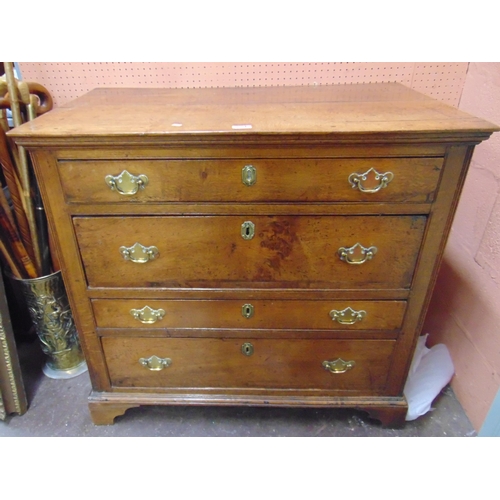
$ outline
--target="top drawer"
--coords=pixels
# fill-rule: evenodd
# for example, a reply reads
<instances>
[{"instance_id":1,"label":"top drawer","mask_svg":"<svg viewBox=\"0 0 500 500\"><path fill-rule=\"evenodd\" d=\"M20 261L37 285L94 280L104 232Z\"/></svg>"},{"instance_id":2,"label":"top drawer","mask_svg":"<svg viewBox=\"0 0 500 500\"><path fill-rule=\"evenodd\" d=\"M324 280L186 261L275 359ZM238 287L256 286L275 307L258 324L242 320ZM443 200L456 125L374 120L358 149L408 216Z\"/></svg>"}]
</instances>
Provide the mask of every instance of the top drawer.
<instances>
[{"instance_id":1,"label":"top drawer","mask_svg":"<svg viewBox=\"0 0 500 500\"><path fill-rule=\"evenodd\" d=\"M402 202L427 203L433 200L444 158L302 159L250 159L154 160L113 160L59 161L59 171L67 203L133 203L156 202L353 202Z\"/></svg>"}]
</instances>

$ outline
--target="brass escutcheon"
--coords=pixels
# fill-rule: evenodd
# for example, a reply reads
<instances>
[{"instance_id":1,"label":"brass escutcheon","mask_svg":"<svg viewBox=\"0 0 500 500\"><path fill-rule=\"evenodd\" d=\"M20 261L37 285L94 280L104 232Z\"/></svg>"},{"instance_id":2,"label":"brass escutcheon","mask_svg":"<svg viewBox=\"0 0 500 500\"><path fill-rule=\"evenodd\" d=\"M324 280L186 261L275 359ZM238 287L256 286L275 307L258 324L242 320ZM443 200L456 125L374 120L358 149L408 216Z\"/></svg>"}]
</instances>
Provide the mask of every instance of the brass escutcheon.
<instances>
[{"instance_id":1,"label":"brass escutcheon","mask_svg":"<svg viewBox=\"0 0 500 500\"><path fill-rule=\"evenodd\" d=\"M351 325L363 320L366 315L366 311L362 310L357 312L350 307L348 307L342 311L332 310L329 314L333 321L336 321L341 324L346 325Z\"/></svg>"},{"instance_id":2,"label":"brass escutcheon","mask_svg":"<svg viewBox=\"0 0 500 500\"><path fill-rule=\"evenodd\" d=\"M377 251L377 247L373 246L366 248L357 242L354 246L348 248L344 247L340 247L338 250L338 254L341 260L349 264L356 265L362 264L372 259Z\"/></svg>"},{"instance_id":3,"label":"brass escutcheon","mask_svg":"<svg viewBox=\"0 0 500 500\"><path fill-rule=\"evenodd\" d=\"M251 318L254 314L254 306L251 304L244 304L242 307L242 316L248 319L249 318Z\"/></svg>"},{"instance_id":4,"label":"brass escutcheon","mask_svg":"<svg viewBox=\"0 0 500 500\"><path fill-rule=\"evenodd\" d=\"M121 195L129 196L134 195L141 189L145 188L149 181L147 176L142 174L136 176L131 174L126 170L117 176L107 175L104 180L111 190L116 190Z\"/></svg>"},{"instance_id":5,"label":"brass escutcheon","mask_svg":"<svg viewBox=\"0 0 500 500\"><path fill-rule=\"evenodd\" d=\"M247 342L242 345L241 350L242 354L246 356L251 356L254 352L254 345L249 342Z\"/></svg>"},{"instance_id":6,"label":"brass escutcheon","mask_svg":"<svg viewBox=\"0 0 500 500\"><path fill-rule=\"evenodd\" d=\"M345 361L340 358L335 359L337 360L329 361L323 361L322 366L327 370L334 374L339 374L344 373L352 369L355 365L355 361Z\"/></svg>"},{"instance_id":7,"label":"brass escutcheon","mask_svg":"<svg viewBox=\"0 0 500 500\"><path fill-rule=\"evenodd\" d=\"M154 310L148 306L146 306L141 309L131 309L130 314L136 319L142 323L147 324L152 324L159 320L163 318L165 314L165 310L161 309Z\"/></svg>"},{"instance_id":8,"label":"brass escutcheon","mask_svg":"<svg viewBox=\"0 0 500 500\"><path fill-rule=\"evenodd\" d=\"M250 240L254 237L255 233L255 224L250 221L245 221L241 226L241 236L246 240Z\"/></svg>"},{"instance_id":9,"label":"brass escutcheon","mask_svg":"<svg viewBox=\"0 0 500 500\"><path fill-rule=\"evenodd\" d=\"M350 174L348 179L353 189L358 189L363 192L368 193L375 193L384 188L391 182L395 175L391 172L387 172L382 174L378 172L372 167L368 171L362 174L354 173Z\"/></svg>"},{"instance_id":10,"label":"brass escutcheon","mask_svg":"<svg viewBox=\"0 0 500 500\"><path fill-rule=\"evenodd\" d=\"M129 260L135 263L145 263L158 257L159 255L159 251L157 247L153 246L146 247L138 243L136 243L131 247L120 246L119 250L125 260Z\"/></svg>"},{"instance_id":11,"label":"brass escutcheon","mask_svg":"<svg viewBox=\"0 0 500 500\"><path fill-rule=\"evenodd\" d=\"M254 166L250 165L246 165L242 170L242 182L247 186L253 186L256 182L256 169Z\"/></svg>"},{"instance_id":12,"label":"brass escutcheon","mask_svg":"<svg viewBox=\"0 0 500 500\"><path fill-rule=\"evenodd\" d=\"M140 358L139 361L140 364L145 367L152 371L159 371L171 365L172 361L170 358L161 358L155 355L148 358Z\"/></svg>"}]
</instances>

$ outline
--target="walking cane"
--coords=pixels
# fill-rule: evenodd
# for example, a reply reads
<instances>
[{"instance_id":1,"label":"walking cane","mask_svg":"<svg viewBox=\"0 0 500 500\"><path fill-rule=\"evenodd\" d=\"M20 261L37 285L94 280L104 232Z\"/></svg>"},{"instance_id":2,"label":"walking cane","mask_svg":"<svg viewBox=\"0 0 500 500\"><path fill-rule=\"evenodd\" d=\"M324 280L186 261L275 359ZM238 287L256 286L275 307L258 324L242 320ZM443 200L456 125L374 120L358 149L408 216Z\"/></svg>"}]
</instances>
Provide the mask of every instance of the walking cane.
<instances>
[{"instance_id":1,"label":"walking cane","mask_svg":"<svg viewBox=\"0 0 500 500\"><path fill-rule=\"evenodd\" d=\"M38 232L36 224L33 202L31 195L31 186L30 173L27 152L23 147L19 146L18 150L19 154L19 162L18 167L19 175L22 187L22 193L24 200L24 205L26 209L26 214L33 244L33 252L38 271L41 272L42 265L41 260L41 252ZM10 62L4 62L4 66L7 85L11 107L13 122L16 127L22 125L22 120L20 110L18 94L18 90L15 79L13 69L13 64Z\"/></svg>"}]
</instances>

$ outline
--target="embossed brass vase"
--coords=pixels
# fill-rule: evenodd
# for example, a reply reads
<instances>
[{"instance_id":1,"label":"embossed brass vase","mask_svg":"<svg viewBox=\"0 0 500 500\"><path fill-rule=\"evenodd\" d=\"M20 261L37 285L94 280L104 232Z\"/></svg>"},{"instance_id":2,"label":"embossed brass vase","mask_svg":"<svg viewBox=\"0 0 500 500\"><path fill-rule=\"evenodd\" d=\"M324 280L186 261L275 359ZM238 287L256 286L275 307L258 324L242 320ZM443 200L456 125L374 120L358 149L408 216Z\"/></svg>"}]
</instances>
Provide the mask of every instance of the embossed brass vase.
<instances>
[{"instance_id":1,"label":"embossed brass vase","mask_svg":"<svg viewBox=\"0 0 500 500\"><path fill-rule=\"evenodd\" d=\"M88 370L82 353L75 325L60 271L51 274L43 277L32 279L13 279L20 285L21 291L26 301L27 306L43 351L48 356L42 372L49 378L62 379L72 378Z\"/></svg>"}]
</instances>

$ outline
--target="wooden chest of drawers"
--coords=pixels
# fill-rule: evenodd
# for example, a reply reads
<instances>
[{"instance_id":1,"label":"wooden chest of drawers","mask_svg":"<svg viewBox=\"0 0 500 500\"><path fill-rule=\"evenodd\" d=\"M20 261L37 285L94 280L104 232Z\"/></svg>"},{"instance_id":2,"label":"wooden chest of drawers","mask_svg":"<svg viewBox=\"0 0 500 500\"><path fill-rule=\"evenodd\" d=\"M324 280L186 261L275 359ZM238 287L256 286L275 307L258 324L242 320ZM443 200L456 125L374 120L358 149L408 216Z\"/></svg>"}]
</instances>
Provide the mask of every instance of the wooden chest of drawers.
<instances>
[{"instance_id":1,"label":"wooden chest of drawers","mask_svg":"<svg viewBox=\"0 0 500 500\"><path fill-rule=\"evenodd\" d=\"M335 86L216 89L99 89L9 133L31 152L93 386L88 405L95 424L108 424L132 406L157 404L258 405L349 407L365 410L388 426L403 423L407 411L403 388L473 148L498 128L395 83Z\"/></svg>"}]
</instances>

